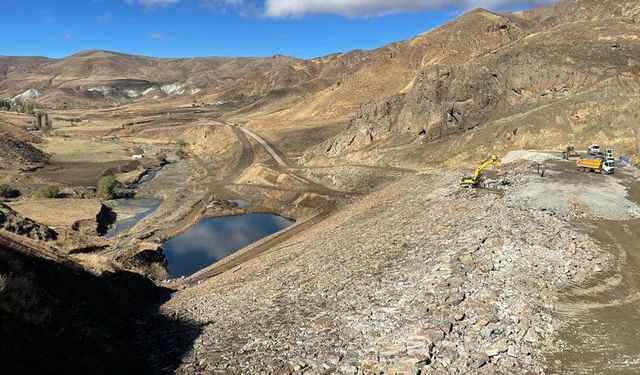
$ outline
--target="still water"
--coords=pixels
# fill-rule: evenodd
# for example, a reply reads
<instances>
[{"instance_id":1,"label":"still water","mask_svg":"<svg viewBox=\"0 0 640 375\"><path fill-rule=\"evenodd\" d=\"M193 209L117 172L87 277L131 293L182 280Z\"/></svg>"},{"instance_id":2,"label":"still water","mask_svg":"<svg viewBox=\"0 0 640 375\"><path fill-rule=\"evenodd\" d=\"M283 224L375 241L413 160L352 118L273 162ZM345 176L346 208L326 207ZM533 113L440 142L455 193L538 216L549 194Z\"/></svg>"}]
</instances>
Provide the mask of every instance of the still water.
<instances>
[{"instance_id":1,"label":"still water","mask_svg":"<svg viewBox=\"0 0 640 375\"><path fill-rule=\"evenodd\" d=\"M203 219L182 235L164 242L163 246L164 252L168 260L168 270L171 278L175 278L183 276L188 276L243 248L248 245L292 225L292 221L276 215L268 214L245 214L236 216Z\"/></svg>"}]
</instances>

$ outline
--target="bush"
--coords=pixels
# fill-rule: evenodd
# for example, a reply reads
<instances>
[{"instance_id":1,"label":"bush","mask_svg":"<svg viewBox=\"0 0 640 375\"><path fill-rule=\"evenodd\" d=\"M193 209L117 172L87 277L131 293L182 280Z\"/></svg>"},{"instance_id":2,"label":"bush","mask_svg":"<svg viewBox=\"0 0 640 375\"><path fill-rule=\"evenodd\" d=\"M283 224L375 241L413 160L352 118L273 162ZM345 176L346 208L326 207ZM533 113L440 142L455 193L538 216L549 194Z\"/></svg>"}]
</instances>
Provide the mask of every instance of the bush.
<instances>
[{"instance_id":1,"label":"bush","mask_svg":"<svg viewBox=\"0 0 640 375\"><path fill-rule=\"evenodd\" d=\"M117 180L112 176L105 176L100 179L98 183L98 191L104 198L111 199L114 197L114 191L116 186Z\"/></svg>"},{"instance_id":2,"label":"bush","mask_svg":"<svg viewBox=\"0 0 640 375\"><path fill-rule=\"evenodd\" d=\"M175 155L180 159L185 159L188 155L186 151L183 147L178 147L175 152Z\"/></svg>"},{"instance_id":3,"label":"bush","mask_svg":"<svg viewBox=\"0 0 640 375\"><path fill-rule=\"evenodd\" d=\"M56 198L59 196L60 190L57 186L49 185L51 186L43 186L38 189L34 194L35 199L36 198Z\"/></svg>"},{"instance_id":4,"label":"bush","mask_svg":"<svg viewBox=\"0 0 640 375\"><path fill-rule=\"evenodd\" d=\"M167 160L167 155L165 151L164 150L160 150L162 151L157 152L156 156L158 159L160 163L165 163Z\"/></svg>"},{"instance_id":5,"label":"bush","mask_svg":"<svg viewBox=\"0 0 640 375\"><path fill-rule=\"evenodd\" d=\"M12 190L7 184L0 184L0 197L2 197L6 198L10 197Z\"/></svg>"},{"instance_id":6,"label":"bush","mask_svg":"<svg viewBox=\"0 0 640 375\"><path fill-rule=\"evenodd\" d=\"M143 155L144 153L144 149L140 146L137 146L133 147L132 151L134 155Z\"/></svg>"}]
</instances>

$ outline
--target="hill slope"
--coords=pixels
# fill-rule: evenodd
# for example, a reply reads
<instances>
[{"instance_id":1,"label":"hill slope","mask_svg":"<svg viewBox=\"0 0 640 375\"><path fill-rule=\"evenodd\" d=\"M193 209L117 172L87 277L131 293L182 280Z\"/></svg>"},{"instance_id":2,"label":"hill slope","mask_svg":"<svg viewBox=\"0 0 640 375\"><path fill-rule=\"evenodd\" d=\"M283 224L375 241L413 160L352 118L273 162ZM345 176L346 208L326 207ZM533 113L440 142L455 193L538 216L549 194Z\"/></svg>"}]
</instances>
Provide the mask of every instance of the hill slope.
<instances>
[{"instance_id":1,"label":"hill slope","mask_svg":"<svg viewBox=\"0 0 640 375\"><path fill-rule=\"evenodd\" d=\"M165 59L128 55L105 51L87 51L59 60L36 57L0 57L0 96L14 96L24 93L41 95L33 100L61 106L79 102L108 106L114 100L143 102L169 100L166 104L223 101L240 103L226 118L263 130L341 121L350 123L345 132L307 152L306 160L343 155L362 150L385 148L384 141L398 135L408 136L409 141L422 134L431 142L464 133L469 137L453 141L472 144L483 153L490 149L499 151L517 147L562 147L568 143L602 142L630 155L639 155L633 108L636 104L639 72L640 1L620 1L570 0L520 12L500 14L481 9L474 10L442 26L410 39L369 51L359 50L307 60L277 55L264 58L217 58ZM507 141L493 144L495 139ZM470 155L461 153L462 160Z\"/></svg>"}]
</instances>

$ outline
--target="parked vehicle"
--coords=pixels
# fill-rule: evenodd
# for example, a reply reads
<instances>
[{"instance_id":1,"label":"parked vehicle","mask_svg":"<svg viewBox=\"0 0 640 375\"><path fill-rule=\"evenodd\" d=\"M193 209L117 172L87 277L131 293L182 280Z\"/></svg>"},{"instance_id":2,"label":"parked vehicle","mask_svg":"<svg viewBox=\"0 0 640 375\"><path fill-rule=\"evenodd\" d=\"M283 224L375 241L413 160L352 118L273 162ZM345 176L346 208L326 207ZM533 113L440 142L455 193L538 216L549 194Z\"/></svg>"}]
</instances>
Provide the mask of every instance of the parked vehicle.
<instances>
[{"instance_id":1,"label":"parked vehicle","mask_svg":"<svg viewBox=\"0 0 640 375\"><path fill-rule=\"evenodd\" d=\"M615 165L614 161L609 160L595 159L582 159L578 159L576 163L579 170L586 172L595 171L593 172L604 174L615 174Z\"/></svg>"},{"instance_id":2,"label":"parked vehicle","mask_svg":"<svg viewBox=\"0 0 640 375\"><path fill-rule=\"evenodd\" d=\"M596 144L590 144L588 148L588 154L590 155L594 155L594 156L598 154L599 151L600 153L600 145Z\"/></svg>"},{"instance_id":3,"label":"parked vehicle","mask_svg":"<svg viewBox=\"0 0 640 375\"><path fill-rule=\"evenodd\" d=\"M607 160L615 160L614 156L613 151L612 149L606 149L603 155L604 159Z\"/></svg>"}]
</instances>

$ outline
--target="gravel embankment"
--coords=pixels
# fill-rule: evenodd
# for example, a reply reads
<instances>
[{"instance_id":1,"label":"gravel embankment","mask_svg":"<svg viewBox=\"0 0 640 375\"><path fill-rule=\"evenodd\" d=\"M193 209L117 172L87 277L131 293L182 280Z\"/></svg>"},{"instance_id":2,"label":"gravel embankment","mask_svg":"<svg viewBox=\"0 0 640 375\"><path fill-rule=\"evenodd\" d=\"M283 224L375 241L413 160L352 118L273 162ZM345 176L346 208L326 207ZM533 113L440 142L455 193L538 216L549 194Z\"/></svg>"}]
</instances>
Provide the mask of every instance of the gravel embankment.
<instances>
[{"instance_id":1,"label":"gravel embankment","mask_svg":"<svg viewBox=\"0 0 640 375\"><path fill-rule=\"evenodd\" d=\"M441 176L413 175L383 189L342 210L310 230L283 243L278 248L231 271L178 293L161 308L167 315L183 317L202 325L202 331L177 373L182 374L205 373L345 373L463 373L467 372L540 373L544 348L552 342L556 323L551 313L559 289L572 283L581 283L604 268L609 259L589 238L570 229L568 224L549 213L512 205L508 189L505 195L482 190L476 196L458 188L456 172Z\"/></svg>"}]
</instances>

